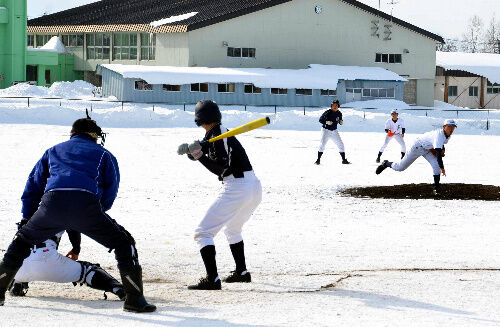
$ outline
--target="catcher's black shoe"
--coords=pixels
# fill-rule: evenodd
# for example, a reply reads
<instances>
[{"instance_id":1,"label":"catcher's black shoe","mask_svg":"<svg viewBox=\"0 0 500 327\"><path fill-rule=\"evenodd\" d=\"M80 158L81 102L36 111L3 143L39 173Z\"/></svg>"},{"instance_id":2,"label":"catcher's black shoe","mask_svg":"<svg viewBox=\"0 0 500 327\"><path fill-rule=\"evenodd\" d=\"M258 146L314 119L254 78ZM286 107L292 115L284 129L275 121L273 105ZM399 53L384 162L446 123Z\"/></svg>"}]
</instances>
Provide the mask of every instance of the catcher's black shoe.
<instances>
[{"instance_id":1,"label":"catcher's black shoe","mask_svg":"<svg viewBox=\"0 0 500 327\"><path fill-rule=\"evenodd\" d=\"M244 273L239 273L235 271L231 271L231 274L223 280L226 283L250 283L251 281L251 276L249 272L247 271L242 272Z\"/></svg>"},{"instance_id":2,"label":"catcher's black shoe","mask_svg":"<svg viewBox=\"0 0 500 327\"><path fill-rule=\"evenodd\" d=\"M342 164L351 164L347 159L343 159L342 162Z\"/></svg>"},{"instance_id":3,"label":"catcher's black shoe","mask_svg":"<svg viewBox=\"0 0 500 327\"><path fill-rule=\"evenodd\" d=\"M319 159L315 161L314 164L316 165L320 165L320 160Z\"/></svg>"},{"instance_id":4,"label":"catcher's black shoe","mask_svg":"<svg viewBox=\"0 0 500 327\"><path fill-rule=\"evenodd\" d=\"M9 290L9 293L13 296L21 297L25 296L28 292L29 287L28 284L29 283L14 283L10 286Z\"/></svg>"},{"instance_id":5,"label":"catcher's black shoe","mask_svg":"<svg viewBox=\"0 0 500 327\"><path fill-rule=\"evenodd\" d=\"M381 173L381 172L387 168L388 168L386 164L388 163L388 160L385 160L377 167L376 172L377 175Z\"/></svg>"},{"instance_id":6,"label":"catcher's black shoe","mask_svg":"<svg viewBox=\"0 0 500 327\"><path fill-rule=\"evenodd\" d=\"M120 271L120 273L123 285L123 289L126 293L126 296L123 308L124 311L135 312L137 313L152 312L156 311L156 306L147 302L143 294L142 268L140 266L136 266L129 271Z\"/></svg>"},{"instance_id":7,"label":"catcher's black shoe","mask_svg":"<svg viewBox=\"0 0 500 327\"><path fill-rule=\"evenodd\" d=\"M199 280L198 284L190 285L188 287L189 290L221 290L221 282L219 278L217 276L216 281L212 281L207 278L209 277L204 277Z\"/></svg>"},{"instance_id":8,"label":"catcher's black shoe","mask_svg":"<svg viewBox=\"0 0 500 327\"><path fill-rule=\"evenodd\" d=\"M6 266L3 262L0 262L0 306L3 306L5 301L5 294L12 282L13 281L18 269L11 269Z\"/></svg>"}]
</instances>

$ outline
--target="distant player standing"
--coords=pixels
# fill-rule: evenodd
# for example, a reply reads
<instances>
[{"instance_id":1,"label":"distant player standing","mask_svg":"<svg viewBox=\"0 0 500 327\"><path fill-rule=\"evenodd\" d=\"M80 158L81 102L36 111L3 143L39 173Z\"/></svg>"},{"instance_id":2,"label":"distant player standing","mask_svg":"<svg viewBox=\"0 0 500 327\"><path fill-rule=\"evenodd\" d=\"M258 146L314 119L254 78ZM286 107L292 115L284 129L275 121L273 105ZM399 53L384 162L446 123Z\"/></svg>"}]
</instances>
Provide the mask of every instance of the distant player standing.
<instances>
[{"instance_id":1,"label":"distant player standing","mask_svg":"<svg viewBox=\"0 0 500 327\"><path fill-rule=\"evenodd\" d=\"M440 174L446 177L446 172L444 167L443 158L445 150L445 146L449 141L452 134L457 126L453 119L448 119L444 121L442 129L437 130L426 133L417 138L407 154L400 163L395 163L384 160L381 165L380 164L376 170L376 174L380 174L384 170L389 167L396 171L403 171L409 167L418 157L423 156L429 163L433 169L434 185L434 194L438 196L440 195Z\"/></svg>"},{"instance_id":2,"label":"distant player standing","mask_svg":"<svg viewBox=\"0 0 500 327\"><path fill-rule=\"evenodd\" d=\"M380 163L380 159L382 154L389 143L393 138L400 144L401 148L401 160L405 156L406 148L404 139L404 135L406 130L404 120L398 117L398 112L395 108L391 112L391 118L386 121L385 127L385 131L387 134L385 138L385 141L378 154L376 161L378 163Z\"/></svg>"},{"instance_id":3,"label":"distant player standing","mask_svg":"<svg viewBox=\"0 0 500 327\"><path fill-rule=\"evenodd\" d=\"M350 164L350 162L346 159L345 154L344 144L338 132L337 127L343 124L342 115L339 109L339 100L334 100L331 104L331 108L324 112L318 121L322 124L322 134L320 146L318 150L318 157L315 163L317 165L319 165L322 156L326 145L331 138L336 145L339 151L340 155L342 159L342 164Z\"/></svg>"},{"instance_id":4,"label":"distant player standing","mask_svg":"<svg viewBox=\"0 0 500 327\"><path fill-rule=\"evenodd\" d=\"M210 143L200 144L199 140L191 144L183 144L179 146L178 155L187 154L191 160L197 160L211 172L218 176L223 185L223 190L208 210L195 232L195 239L199 245L201 254L206 270L207 275L196 284L187 288L194 290L221 290L221 283L217 272L215 243L213 239L220 230L225 227L225 234L228 242L236 265L235 270L223 281L228 283L241 282L251 282L251 277L246 267L242 230L243 226L260 203L262 198L262 189L260 181L255 175L246 153L239 141L234 136ZM197 103L195 110L195 124L207 130L204 139L208 140L229 130L221 125L221 114L216 103L210 100L203 100Z\"/></svg>"}]
</instances>

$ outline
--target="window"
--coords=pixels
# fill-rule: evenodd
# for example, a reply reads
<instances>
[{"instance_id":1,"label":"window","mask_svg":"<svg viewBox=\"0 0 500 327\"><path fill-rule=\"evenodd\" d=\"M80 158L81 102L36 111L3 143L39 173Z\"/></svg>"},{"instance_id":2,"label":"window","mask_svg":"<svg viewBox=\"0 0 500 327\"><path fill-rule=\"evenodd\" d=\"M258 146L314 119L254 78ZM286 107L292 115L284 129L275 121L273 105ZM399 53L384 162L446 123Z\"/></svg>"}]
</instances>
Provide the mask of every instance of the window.
<instances>
[{"instance_id":1,"label":"window","mask_svg":"<svg viewBox=\"0 0 500 327\"><path fill-rule=\"evenodd\" d=\"M223 84L218 84L218 92L221 93L234 93L235 91L235 84L233 83L227 83Z\"/></svg>"},{"instance_id":2,"label":"window","mask_svg":"<svg viewBox=\"0 0 500 327\"><path fill-rule=\"evenodd\" d=\"M67 47L82 47L83 45L83 34L71 34L69 35L62 35L62 43Z\"/></svg>"},{"instance_id":3,"label":"window","mask_svg":"<svg viewBox=\"0 0 500 327\"><path fill-rule=\"evenodd\" d=\"M386 63L401 64L402 62L402 54L390 54L376 53L376 57L375 62L378 63Z\"/></svg>"},{"instance_id":4,"label":"window","mask_svg":"<svg viewBox=\"0 0 500 327\"><path fill-rule=\"evenodd\" d=\"M191 92L204 92L204 93L208 92L208 83L193 83L195 84L191 84Z\"/></svg>"},{"instance_id":5,"label":"window","mask_svg":"<svg viewBox=\"0 0 500 327\"><path fill-rule=\"evenodd\" d=\"M140 34L141 40L141 56L140 60L155 60L156 48L156 34L152 34L142 33Z\"/></svg>"},{"instance_id":6,"label":"window","mask_svg":"<svg viewBox=\"0 0 500 327\"><path fill-rule=\"evenodd\" d=\"M244 87L244 93L249 94L261 94L262 92L261 88L257 87L252 84L245 84Z\"/></svg>"},{"instance_id":7,"label":"window","mask_svg":"<svg viewBox=\"0 0 500 327\"><path fill-rule=\"evenodd\" d=\"M487 84L487 94L499 94L500 92L500 84L494 83L493 84L488 81Z\"/></svg>"},{"instance_id":8,"label":"window","mask_svg":"<svg viewBox=\"0 0 500 327\"><path fill-rule=\"evenodd\" d=\"M257 57L256 56L256 49L254 48L240 48L228 47L227 52L227 56L230 57L253 58Z\"/></svg>"},{"instance_id":9,"label":"window","mask_svg":"<svg viewBox=\"0 0 500 327\"><path fill-rule=\"evenodd\" d=\"M152 91L153 89L153 85L151 84L149 84L145 81L135 81L135 88L136 90L147 91Z\"/></svg>"},{"instance_id":10,"label":"window","mask_svg":"<svg viewBox=\"0 0 500 327\"><path fill-rule=\"evenodd\" d=\"M39 48L44 46L54 35L36 35L36 47Z\"/></svg>"},{"instance_id":11,"label":"window","mask_svg":"<svg viewBox=\"0 0 500 327\"><path fill-rule=\"evenodd\" d=\"M137 60L137 34L123 34L113 34L113 60Z\"/></svg>"},{"instance_id":12,"label":"window","mask_svg":"<svg viewBox=\"0 0 500 327\"><path fill-rule=\"evenodd\" d=\"M311 96L312 94L312 89L296 89L296 95L302 95Z\"/></svg>"},{"instance_id":13,"label":"window","mask_svg":"<svg viewBox=\"0 0 500 327\"><path fill-rule=\"evenodd\" d=\"M163 90L169 92L180 92L181 90L181 85L177 85L163 84Z\"/></svg>"},{"instance_id":14,"label":"window","mask_svg":"<svg viewBox=\"0 0 500 327\"><path fill-rule=\"evenodd\" d=\"M393 88L366 88L361 90L359 89L362 93L362 97L387 98L394 98L395 96L395 89Z\"/></svg>"},{"instance_id":15,"label":"window","mask_svg":"<svg viewBox=\"0 0 500 327\"><path fill-rule=\"evenodd\" d=\"M469 88L469 96L476 97L478 96L478 87L476 86L472 86L470 87Z\"/></svg>"},{"instance_id":16,"label":"window","mask_svg":"<svg viewBox=\"0 0 500 327\"><path fill-rule=\"evenodd\" d=\"M110 34L96 33L91 34L86 34L87 59L110 59Z\"/></svg>"},{"instance_id":17,"label":"window","mask_svg":"<svg viewBox=\"0 0 500 327\"><path fill-rule=\"evenodd\" d=\"M458 90L457 91L457 86L449 86L448 89L448 96L453 96L451 97L457 96Z\"/></svg>"},{"instance_id":18,"label":"window","mask_svg":"<svg viewBox=\"0 0 500 327\"><path fill-rule=\"evenodd\" d=\"M322 89L321 90L321 96L335 96L337 95L337 91L336 90Z\"/></svg>"},{"instance_id":19,"label":"window","mask_svg":"<svg viewBox=\"0 0 500 327\"><path fill-rule=\"evenodd\" d=\"M271 88L271 94L284 95L286 95L288 93L288 89L278 88Z\"/></svg>"},{"instance_id":20,"label":"window","mask_svg":"<svg viewBox=\"0 0 500 327\"><path fill-rule=\"evenodd\" d=\"M27 47L34 47L35 38L34 35L30 34L28 34L27 37Z\"/></svg>"}]
</instances>

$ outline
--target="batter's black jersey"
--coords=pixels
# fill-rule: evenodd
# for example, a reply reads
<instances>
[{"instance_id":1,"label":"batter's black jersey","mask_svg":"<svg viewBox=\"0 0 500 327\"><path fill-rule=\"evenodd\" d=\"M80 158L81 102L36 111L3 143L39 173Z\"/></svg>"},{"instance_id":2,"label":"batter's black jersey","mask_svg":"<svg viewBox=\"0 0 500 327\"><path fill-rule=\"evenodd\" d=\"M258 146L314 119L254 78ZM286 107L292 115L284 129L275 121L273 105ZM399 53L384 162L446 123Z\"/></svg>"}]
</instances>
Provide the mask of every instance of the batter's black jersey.
<instances>
[{"instance_id":1,"label":"batter's black jersey","mask_svg":"<svg viewBox=\"0 0 500 327\"><path fill-rule=\"evenodd\" d=\"M241 178L244 176L243 172L252 170L252 166L244 149L238 140L234 137L230 137L210 143L205 144L202 149L204 155L199 160L207 169L218 176L220 181L224 177L232 175L236 178ZM216 125L206 133L205 140L208 140L221 134L227 130L220 125Z\"/></svg>"},{"instance_id":2,"label":"batter's black jersey","mask_svg":"<svg viewBox=\"0 0 500 327\"><path fill-rule=\"evenodd\" d=\"M319 120L319 121L322 125L322 127L328 130L332 130L332 131L337 129L337 126L342 119L342 114L340 110L334 111L330 109L329 109L323 113ZM331 125L327 125L326 121L331 121L332 123Z\"/></svg>"}]
</instances>

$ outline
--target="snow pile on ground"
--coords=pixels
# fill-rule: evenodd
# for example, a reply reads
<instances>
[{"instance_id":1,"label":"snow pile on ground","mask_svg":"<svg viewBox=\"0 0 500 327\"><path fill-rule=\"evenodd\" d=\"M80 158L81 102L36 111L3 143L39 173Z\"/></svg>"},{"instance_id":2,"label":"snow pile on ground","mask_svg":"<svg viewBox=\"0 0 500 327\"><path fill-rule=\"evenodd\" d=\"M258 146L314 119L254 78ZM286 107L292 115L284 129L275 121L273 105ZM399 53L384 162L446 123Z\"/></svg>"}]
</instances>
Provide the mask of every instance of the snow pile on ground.
<instances>
[{"instance_id":1,"label":"snow pile on ground","mask_svg":"<svg viewBox=\"0 0 500 327\"><path fill-rule=\"evenodd\" d=\"M253 68L217 68L195 67L153 66L110 64L105 64L99 69L108 69L121 75L125 78L141 79L151 84L172 84L179 85L195 83L202 81L209 83L250 83L261 88L285 88L324 89L337 90L338 80L374 80L397 81L405 81L407 80L395 73L379 67L364 67L310 64L308 69L275 69Z\"/></svg>"},{"instance_id":2,"label":"snow pile on ground","mask_svg":"<svg viewBox=\"0 0 500 327\"><path fill-rule=\"evenodd\" d=\"M384 109L388 110L397 109L409 109L410 107L409 105L402 101L391 99L379 99L381 100L376 100L358 101L346 103L340 106L344 108L365 109Z\"/></svg>"},{"instance_id":3,"label":"snow pile on ground","mask_svg":"<svg viewBox=\"0 0 500 327\"><path fill-rule=\"evenodd\" d=\"M51 87L44 87L31 85L24 83L18 84L2 90L0 90L0 96L10 96L17 97L15 96L36 97L57 97L66 99L75 98L93 98L94 96L93 92L96 86L84 81L78 80L73 82L56 82L51 85Z\"/></svg>"},{"instance_id":4,"label":"snow pile on ground","mask_svg":"<svg viewBox=\"0 0 500 327\"><path fill-rule=\"evenodd\" d=\"M447 70L461 70L485 77L492 83L500 83L500 57L498 54L482 53L472 53L450 52L436 52L436 65L444 68Z\"/></svg>"}]
</instances>

